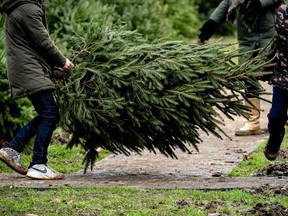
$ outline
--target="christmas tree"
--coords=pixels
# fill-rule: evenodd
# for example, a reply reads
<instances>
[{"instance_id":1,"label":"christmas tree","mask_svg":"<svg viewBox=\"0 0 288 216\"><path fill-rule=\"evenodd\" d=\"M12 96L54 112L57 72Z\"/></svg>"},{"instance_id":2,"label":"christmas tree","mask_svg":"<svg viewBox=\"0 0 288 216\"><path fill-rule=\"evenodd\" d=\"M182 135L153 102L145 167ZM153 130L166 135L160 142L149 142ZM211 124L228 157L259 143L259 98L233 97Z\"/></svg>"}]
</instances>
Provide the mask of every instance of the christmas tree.
<instances>
[{"instance_id":1,"label":"christmas tree","mask_svg":"<svg viewBox=\"0 0 288 216\"><path fill-rule=\"evenodd\" d=\"M155 153L157 149L168 157L177 158L174 151L177 147L186 152L190 152L187 146L192 145L196 148L201 141L198 134L199 128L220 138L225 132L220 128L223 124L219 113L223 113L232 120L235 115L247 117L249 108L243 104L241 98L258 97L265 93L257 80L258 72L263 64L258 57L242 65L238 65L232 60L239 55L237 51L229 51L229 45L218 43L199 45L185 43L177 41L158 41L149 42L136 32L102 27L92 26L86 28L82 35L77 35L68 39L69 49L73 51L71 58L75 64L75 69L64 79L56 81L57 89L56 93L61 109L62 126L73 135L69 147L79 144L83 146L87 153L85 158L86 168L97 160L97 147L102 147L114 153L123 153L129 155L131 151L141 153L145 148ZM249 93L245 91L247 84L255 86L255 90Z\"/></svg>"}]
</instances>

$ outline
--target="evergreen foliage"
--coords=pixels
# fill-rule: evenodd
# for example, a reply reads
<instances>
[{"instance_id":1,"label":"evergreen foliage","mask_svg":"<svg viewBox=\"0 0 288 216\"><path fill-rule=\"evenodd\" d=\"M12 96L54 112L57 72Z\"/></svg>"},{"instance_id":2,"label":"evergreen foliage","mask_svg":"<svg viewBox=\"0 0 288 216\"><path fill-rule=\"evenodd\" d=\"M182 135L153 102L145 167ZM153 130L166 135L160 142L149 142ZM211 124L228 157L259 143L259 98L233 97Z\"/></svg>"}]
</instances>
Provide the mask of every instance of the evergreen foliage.
<instances>
[{"instance_id":1,"label":"evergreen foliage","mask_svg":"<svg viewBox=\"0 0 288 216\"><path fill-rule=\"evenodd\" d=\"M174 148L179 148L185 152L189 152L188 145L192 145L196 148L201 141L198 132L199 128L220 138L225 132L221 130L222 121L216 109L232 119L234 115L247 116L247 107L242 104L239 95L245 98L249 95L244 92L247 83L255 85L255 91L250 93L250 97L261 95L264 91L258 83L254 72L261 66L259 60L254 59L254 64L249 63L238 66L231 60L238 55L238 51L228 51L228 45L219 44L191 45L175 41L160 41L148 42L138 33L121 29L112 29L104 26L90 25L78 35L67 41L74 53L71 59L75 62L76 68L65 81L57 81L57 96L60 103L63 127L74 135L69 146L71 147L80 143L87 152L85 160L86 168L94 163L97 157L96 147L101 147L115 153L124 153L129 155L131 150L139 153L146 148L153 152L159 151L169 157L176 158ZM226 95L227 90L232 92Z\"/></svg>"},{"instance_id":2,"label":"evergreen foliage","mask_svg":"<svg viewBox=\"0 0 288 216\"><path fill-rule=\"evenodd\" d=\"M100 0L105 4L115 6L115 11L118 15L121 20L126 24L128 29L132 30L136 30L140 33L146 38L150 40L157 38L171 38L176 37L176 32L173 28L172 21L168 17L167 11L168 9L167 5L164 5L162 0L115 0Z\"/></svg>"},{"instance_id":3,"label":"evergreen foliage","mask_svg":"<svg viewBox=\"0 0 288 216\"><path fill-rule=\"evenodd\" d=\"M172 21L173 27L177 32L177 36L180 37L181 35L181 39L189 39L197 37L201 24L198 15L199 15L197 10L195 6L195 0L164 0L164 4L169 6L168 7L168 16L171 21Z\"/></svg>"},{"instance_id":4,"label":"evergreen foliage","mask_svg":"<svg viewBox=\"0 0 288 216\"><path fill-rule=\"evenodd\" d=\"M48 24L48 28L50 33L56 41L60 41L62 46L63 41L62 39L66 37L70 37L74 35L74 34L83 30L83 27L91 25L91 23L99 23L108 27L117 24L119 17L115 11L114 7L112 6L103 5L101 2L92 0L87 1L83 0L78 1L72 0L55 0L49 2L49 6L47 9L46 13Z\"/></svg>"},{"instance_id":5,"label":"evergreen foliage","mask_svg":"<svg viewBox=\"0 0 288 216\"><path fill-rule=\"evenodd\" d=\"M47 12L49 27L50 32L57 34L58 39L78 31L78 26L93 23L105 23L109 26L114 25L126 25L126 28L130 30L136 30L149 40L153 40L159 38L173 39L178 38L189 40L192 38L197 36L200 25L197 15L198 14L193 3L194 0L138 0L101 0L97 1L91 0L67 0L56 0L49 2L49 6Z\"/></svg>"}]
</instances>

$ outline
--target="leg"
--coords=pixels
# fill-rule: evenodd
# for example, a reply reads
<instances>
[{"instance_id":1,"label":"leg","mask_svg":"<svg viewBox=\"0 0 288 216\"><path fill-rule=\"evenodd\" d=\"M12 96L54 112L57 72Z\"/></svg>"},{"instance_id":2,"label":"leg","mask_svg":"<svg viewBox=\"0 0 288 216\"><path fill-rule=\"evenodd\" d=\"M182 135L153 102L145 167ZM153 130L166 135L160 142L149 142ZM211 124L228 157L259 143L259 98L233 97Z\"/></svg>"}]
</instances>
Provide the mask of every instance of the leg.
<instances>
[{"instance_id":1,"label":"leg","mask_svg":"<svg viewBox=\"0 0 288 216\"><path fill-rule=\"evenodd\" d=\"M47 164L47 153L48 147L50 143L53 131L55 130L57 125L59 121L59 114L58 107L53 97L51 89L50 90L42 91L36 94L29 97L33 105L39 116L40 122L39 120L38 129L33 150L33 154L31 166L35 164Z\"/></svg>"},{"instance_id":2,"label":"leg","mask_svg":"<svg viewBox=\"0 0 288 216\"><path fill-rule=\"evenodd\" d=\"M288 92L277 87L274 87L273 90L272 105L268 115L268 119L269 121L268 125L269 133L272 134L280 134L284 132L285 130L285 125L287 118L288 98Z\"/></svg>"},{"instance_id":3,"label":"leg","mask_svg":"<svg viewBox=\"0 0 288 216\"><path fill-rule=\"evenodd\" d=\"M260 121L261 112L260 111L260 99L256 98L249 98L250 103L247 101L245 101L245 105L251 107L250 111L250 115L247 121L244 125L244 126L239 129L235 131L235 135L238 136L245 136L256 135L260 134L264 132L265 131L261 130ZM246 94L247 93L257 90L254 86L250 84L247 84ZM258 52L254 52L249 54L249 58L252 58L258 55ZM251 47L242 44L242 49L251 50ZM259 48L259 44L254 44L254 48ZM248 56L246 56L246 60L248 60ZM244 58L240 61L244 62Z\"/></svg>"},{"instance_id":4,"label":"leg","mask_svg":"<svg viewBox=\"0 0 288 216\"><path fill-rule=\"evenodd\" d=\"M38 116L33 119L21 129L20 129L16 135L9 143L7 147L9 147L15 150L20 153L21 153L26 145L36 134L38 130L38 126L40 122L40 116Z\"/></svg>"},{"instance_id":5,"label":"leg","mask_svg":"<svg viewBox=\"0 0 288 216\"><path fill-rule=\"evenodd\" d=\"M12 169L21 174L25 174L27 173L27 169L22 166L20 154L23 150L26 145L30 140L31 138L35 136L38 130L38 126L40 122L40 117L38 116L33 119L21 129L20 129L15 137L10 141L8 145L0 150L0 160L1 160L5 163Z\"/></svg>"},{"instance_id":6,"label":"leg","mask_svg":"<svg viewBox=\"0 0 288 216\"><path fill-rule=\"evenodd\" d=\"M29 97L32 103L40 117L40 121L37 133L33 150L33 154L32 161L27 172L26 176L35 179L62 179L64 178L63 174L56 171L51 168L47 165L47 161L48 147L50 143L53 131L55 130L57 125L59 121L59 114L58 107L53 97L51 90L47 90L38 93Z\"/></svg>"},{"instance_id":7,"label":"leg","mask_svg":"<svg viewBox=\"0 0 288 216\"><path fill-rule=\"evenodd\" d=\"M270 135L266 146L264 152L264 154L268 160L274 160L277 158L280 148L285 132L285 126L287 118L288 98L288 92L284 90L282 90L274 86L273 91L272 106L268 115L268 119L269 121L268 125L269 133Z\"/></svg>"},{"instance_id":8,"label":"leg","mask_svg":"<svg viewBox=\"0 0 288 216\"><path fill-rule=\"evenodd\" d=\"M256 98L249 98L249 101L258 109L256 109L249 104L248 101L245 101L245 105L251 107L250 114L250 115L247 121L241 129L235 131L235 135L238 136L244 136L257 135L261 133L260 120L260 110L259 112L260 106L260 99Z\"/></svg>"}]
</instances>

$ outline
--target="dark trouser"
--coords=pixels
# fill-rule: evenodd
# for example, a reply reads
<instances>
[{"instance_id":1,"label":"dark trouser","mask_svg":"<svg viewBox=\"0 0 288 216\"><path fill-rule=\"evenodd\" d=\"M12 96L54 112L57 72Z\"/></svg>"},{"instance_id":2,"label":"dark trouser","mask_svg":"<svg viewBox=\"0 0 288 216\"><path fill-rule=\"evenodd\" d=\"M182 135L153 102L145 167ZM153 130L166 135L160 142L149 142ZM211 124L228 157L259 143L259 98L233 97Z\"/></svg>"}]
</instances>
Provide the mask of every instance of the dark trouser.
<instances>
[{"instance_id":1,"label":"dark trouser","mask_svg":"<svg viewBox=\"0 0 288 216\"><path fill-rule=\"evenodd\" d=\"M19 130L17 134L9 143L8 147L12 148L19 152L22 152L26 144L36 135L35 141L33 149L33 154L32 161L30 165L31 166L35 164L47 164L47 153L48 147L50 143L53 131L56 129L56 126L59 121L59 114L58 107L53 97L52 90L45 90L30 96L29 97L38 115L27 124L23 128Z\"/></svg>"},{"instance_id":2,"label":"dark trouser","mask_svg":"<svg viewBox=\"0 0 288 216\"><path fill-rule=\"evenodd\" d=\"M284 133L285 131L285 126L287 119L288 99L288 91L283 90L277 87L273 87L272 107L271 108L268 115L268 119L269 121L268 125L269 133L272 134L279 135Z\"/></svg>"}]
</instances>

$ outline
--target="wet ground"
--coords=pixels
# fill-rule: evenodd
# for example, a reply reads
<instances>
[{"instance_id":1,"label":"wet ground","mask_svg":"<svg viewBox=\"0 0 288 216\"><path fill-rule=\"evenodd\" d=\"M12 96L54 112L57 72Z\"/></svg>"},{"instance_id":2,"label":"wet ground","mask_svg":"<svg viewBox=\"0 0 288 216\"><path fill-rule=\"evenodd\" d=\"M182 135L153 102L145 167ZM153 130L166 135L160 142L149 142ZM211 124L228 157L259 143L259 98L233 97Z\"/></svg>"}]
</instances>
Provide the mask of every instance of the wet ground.
<instances>
[{"instance_id":1,"label":"wet ground","mask_svg":"<svg viewBox=\"0 0 288 216\"><path fill-rule=\"evenodd\" d=\"M269 163L268 167L262 168L264 169L257 170L254 174L254 176L259 176L278 177L276 176L288 177L288 162L274 162L270 164ZM288 150L283 151L282 149L280 152L279 159L283 158L287 158L288 154Z\"/></svg>"}]
</instances>

